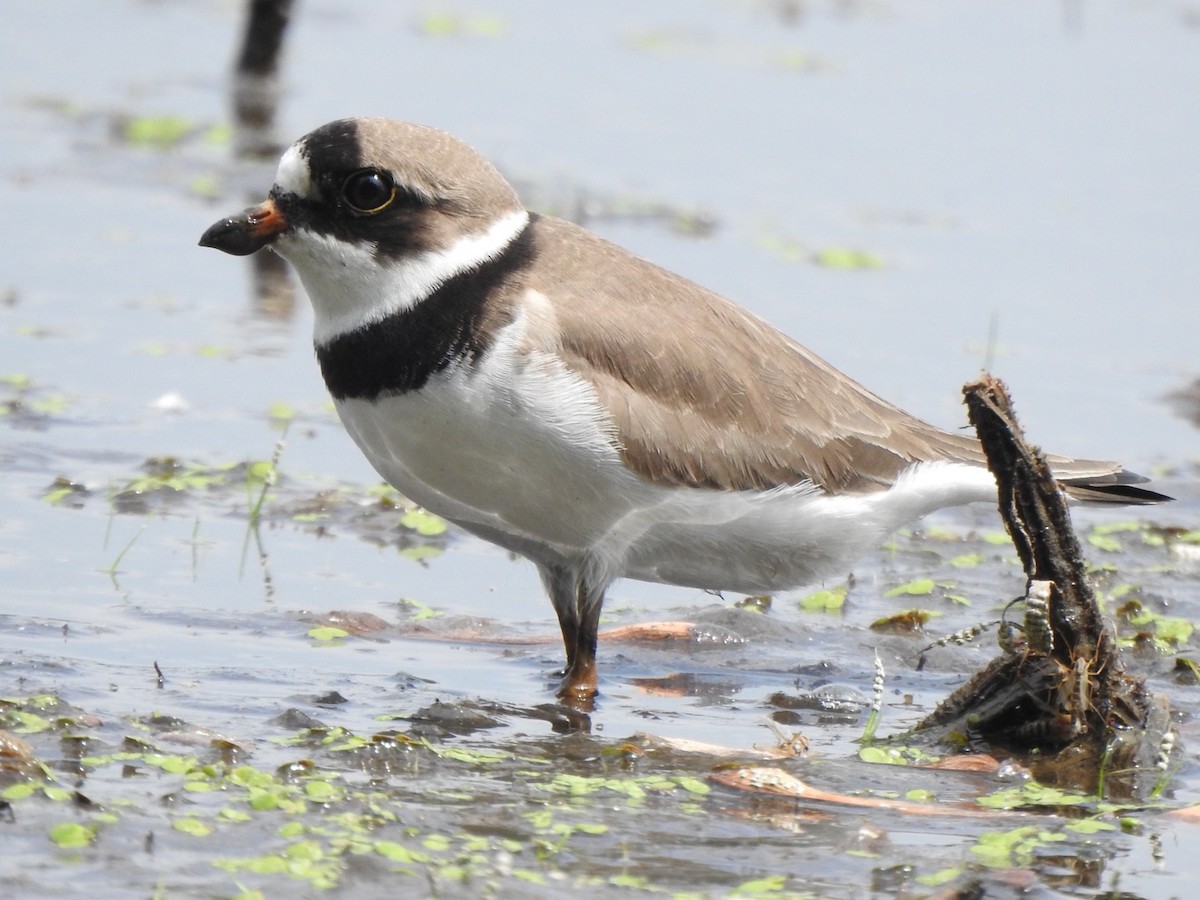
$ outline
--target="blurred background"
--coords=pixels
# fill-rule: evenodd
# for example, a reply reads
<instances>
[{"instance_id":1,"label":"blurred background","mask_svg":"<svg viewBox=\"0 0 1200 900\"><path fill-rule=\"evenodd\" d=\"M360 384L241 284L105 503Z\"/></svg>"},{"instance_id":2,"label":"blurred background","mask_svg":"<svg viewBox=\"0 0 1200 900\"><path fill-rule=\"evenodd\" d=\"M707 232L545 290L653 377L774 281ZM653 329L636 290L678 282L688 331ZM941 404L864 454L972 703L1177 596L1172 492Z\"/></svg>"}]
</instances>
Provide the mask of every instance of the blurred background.
<instances>
[{"instance_id":1,"label":"blurred background","mask_svg":"<svg viewBox=\"0 0 1200 900\"><path fill-rule=\"evenodd\" d=\"M946 428L966 425L959 388L985 365L1007 381L1030 440L1060 453L1120 459L1181 500L1152 514L1175 534L1197 530L1200 397L1200 5L1194 0L1064 0L1040 3L864 0L617 0L583 5L540 0L303 0L244 4L225 0L64 0L6 5L0 37L0 228L0 658L10 694L58 690L114 725L156 708L245 736L310 690L333 686L361 702L338 712L337 723L368 734L380 710L482 692L517 703L544 703L559 655L552 616L531 566L417 517L393 496L380 512L376 478L336 422L312 357L308 301L278 258L234 259L195 246L208 224L265 197L280 149L310 129L344 115L379 115L437 125L471 142L503 170L532 208L564 216L742 303L886 398ZM727 664L602 650L608 697L600 724L613 737L643 728L651 708L657 729L749 747L763 741L761 700L796 660L829 659L842 680L865 692L872 678L867 627L889 587L925 571L893 547L859 572L859 606L820 624L776 603L786 627ZM426 608L465 649L396 638L327 653L307 632L332 609L368 610L389 621ZM726 601L696 592L622 582L608 604L613 622ZM638 695L629 679L675 666L721 670L708 687ZM1188 617L1195 601L1195 561L1164 576L1146 603ZM1167 896L1196 872L1185 831L1153 895ZM940 519L960 534L998 527L990 509ZM994 568L959 590L995 601ZM470 634L526 641L519 652L472 642ZM983 616L946 605L945 631ZM904 686L934 703L948 681ZM861 896L859 875L841 872L847 895ZM152 660L168 671L165 692L152 678ZM1146 846L1126 850L1152 870ZM278 482L262 482L276 452ZM262 16L247 43L251 9Z\"/></svg>"}]
</instances>

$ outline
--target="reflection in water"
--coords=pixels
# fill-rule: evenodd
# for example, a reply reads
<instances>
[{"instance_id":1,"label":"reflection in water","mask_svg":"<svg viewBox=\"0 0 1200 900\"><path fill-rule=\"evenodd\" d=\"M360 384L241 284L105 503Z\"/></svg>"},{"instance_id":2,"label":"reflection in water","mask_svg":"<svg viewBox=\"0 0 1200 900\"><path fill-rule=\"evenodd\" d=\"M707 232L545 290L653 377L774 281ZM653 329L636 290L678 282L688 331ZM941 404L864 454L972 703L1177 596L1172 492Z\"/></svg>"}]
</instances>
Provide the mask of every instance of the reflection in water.
<instances>
[{"instance_id":1,"label":"reflection in water","mask_svg":"<svg viewBox=\"0 0 1200 900\"><path fill-rule=\"evenodd\" d=\"M272 132L278 101L278 62L292 6L291 0L248 0L246 24L232 84L235 125L235 153L241 159L274 159L283 150Z\"/></svg>"},{"instance_id":2,"label":"reflection in water","mask_svg":"<svg viewBox=\"0 0 1200 900\"><path fill-rule=\"evenodd\" d=\"M273 131L279 99L278 64L292 7L292 0L248 0L246 23L231 85L234 120L234 147L237 158L243 160L275 160L284 149ZM290 320L294 314L295 292L287 263L275 253L260 253L252 256L254 311L258 317L276 320ZM249 197L253 204L261 202L263 197Z\"/></svg>"},{"instance_id":3,"label":"reflection in water","mask_svg":"<svg viewBox=\"0 0 1200 900\"><path fill-rule=\"evenodd\" d=\"M250 260L253 273L253 295L255 302L254 312L257 317L282 321L292 320L295 306L295 288L291 278L291 269L283 258L273 253L256 253Z\"/></svg>"}]
</instances>

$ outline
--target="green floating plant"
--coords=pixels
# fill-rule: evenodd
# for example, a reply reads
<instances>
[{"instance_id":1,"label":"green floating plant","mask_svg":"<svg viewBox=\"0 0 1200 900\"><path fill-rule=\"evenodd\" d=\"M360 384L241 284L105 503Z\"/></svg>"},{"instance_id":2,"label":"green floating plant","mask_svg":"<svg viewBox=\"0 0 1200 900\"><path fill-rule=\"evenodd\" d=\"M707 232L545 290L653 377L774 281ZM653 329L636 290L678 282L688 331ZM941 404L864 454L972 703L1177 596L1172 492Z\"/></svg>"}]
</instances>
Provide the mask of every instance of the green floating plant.
<instances>
[{"instance_id":1,"label":"green floating plant","mask_svg":"<svg viewBox=\"0 0 1200 900\"><path fill-rule=\"evenodd\" d=\"M832 589L816 591L801 599L799 604L801 609L812 612L833 612L843 609L848 591L847 586L843 585Z\"/></svg>"},{"instance_id":2,"label":"green floating plant","mask_svg":"<svg viewBox=\"0 0 1200 900\"><path fill-rule=\"evenodd\" d=\"M49 834L50 840L62 849L76 849L90 845L95 839L98 829L96 825L87 824L76 822L65 822L51 827Z\"/></svg>"}]
</instances>

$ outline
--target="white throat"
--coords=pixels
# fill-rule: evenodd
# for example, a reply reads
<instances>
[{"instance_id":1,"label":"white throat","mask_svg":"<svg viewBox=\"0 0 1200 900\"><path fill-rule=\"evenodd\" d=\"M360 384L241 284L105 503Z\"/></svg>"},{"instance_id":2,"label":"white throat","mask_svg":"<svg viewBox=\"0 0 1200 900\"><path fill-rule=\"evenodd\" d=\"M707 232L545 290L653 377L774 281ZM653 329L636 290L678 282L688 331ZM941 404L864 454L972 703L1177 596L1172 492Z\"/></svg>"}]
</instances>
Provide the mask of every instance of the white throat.
<instances>
[{"instance_id":1,"label":"white throat","mask_svg":"<svg viewBox=\"0 0 1200 900\"><path fill-rule=\"evenodd\" d=\"M314 308L314 343L319 346L335 338L417 305L450 278L497 257L528 224L528 212L522 209L503 215L481 233L465 235L448 247L396 260L377 259L372 245L353 244L303 229L282 235L275 243L276 250L294 265Z\"/></svg>"}]
</instances>

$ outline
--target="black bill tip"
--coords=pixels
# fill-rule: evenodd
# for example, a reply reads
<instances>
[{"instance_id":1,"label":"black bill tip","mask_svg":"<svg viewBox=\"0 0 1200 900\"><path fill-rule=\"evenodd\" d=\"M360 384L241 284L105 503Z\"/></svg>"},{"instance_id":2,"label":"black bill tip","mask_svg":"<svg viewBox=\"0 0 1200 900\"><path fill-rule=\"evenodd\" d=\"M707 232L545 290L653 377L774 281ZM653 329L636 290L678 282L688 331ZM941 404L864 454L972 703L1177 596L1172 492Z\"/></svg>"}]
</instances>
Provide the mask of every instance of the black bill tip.
<instances>
[{"instance_id":1,"label":"black bill tip","mask_svg":"<svg viewBox=\"0 0 1200 900\"><path fill-rule=\"evenodd\" d=\"M242 256L250 255L268 245L287 229L288 223L272 200L268 200L259 206L250 208L238 215L221 219L206 230L199 240L199 245L220 250L231 255Z\"/></svg>"}]
</instances>

